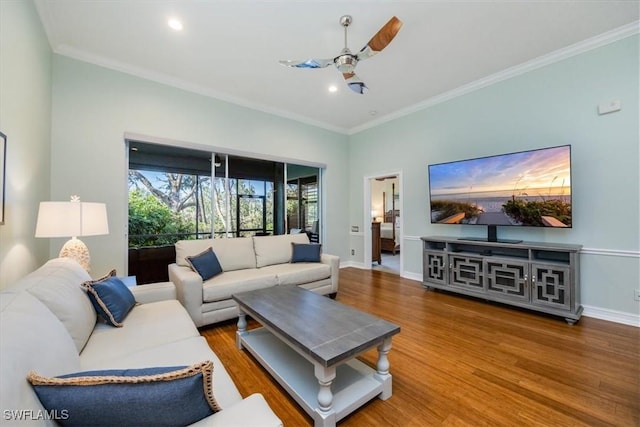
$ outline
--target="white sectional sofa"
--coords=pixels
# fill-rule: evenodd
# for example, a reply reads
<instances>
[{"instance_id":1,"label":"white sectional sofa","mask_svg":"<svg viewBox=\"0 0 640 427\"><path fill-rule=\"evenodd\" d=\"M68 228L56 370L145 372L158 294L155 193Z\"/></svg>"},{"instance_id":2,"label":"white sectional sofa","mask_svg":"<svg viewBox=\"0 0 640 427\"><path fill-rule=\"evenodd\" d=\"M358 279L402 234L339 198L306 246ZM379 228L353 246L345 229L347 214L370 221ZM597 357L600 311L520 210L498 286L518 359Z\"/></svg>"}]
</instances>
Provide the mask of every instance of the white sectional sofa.
<instances>
[{"instance_id":1,"label":"white sectional sofa","mask_svg":"<svg viewBox=\"0 0 640 427\"><path fill-rule=\"evenodd\" d=\"M169 265L169 278L176 286L178 298L187 310L194 322L198 327L238 317L238 307L231 297L234 293L282 285L297 285L323 295L334 295L338 292L339 257L322 253L319 262L292 262L292 244L310 244L306 234L288 234L284 235L192 240L183 240L176 243L176 263ZM211 247L219 260L223 273L204 281L200 275L191 268L186 258L203 252Z\"/></svg>"},{"instance_id":2,"label":"white sectional sofa","mask_svg":"<svg viewBox=\"0 0 640 427\"><path fill-rule=\"evenodd\" d=\"M58 258L50 261L14 285L0 292L0 404L3 412L1 425L56 425L56 421L63 421L65 413L47 413L27 379L28 372L33 371L44 376L54 376L91 370L124 369L176 366L188 366L205 361L213 361L213 395L222 410L193 424L199 426L282 426L281 422L268 405L261 394L253 394L243 399L221 362L198 331L185 309L175 298L175 287L169 283L139 286L131 289L138 303L127 315L121 328L97 321L96 312L80 284L92 278L74 261L67 258ZM131 414L139 410L139 406L126 401L116 403ZM108 415L97 413L95 419L109 425ZM158 419L156 425L163 425L164 420Z\"/></svg>"}]
</instances>

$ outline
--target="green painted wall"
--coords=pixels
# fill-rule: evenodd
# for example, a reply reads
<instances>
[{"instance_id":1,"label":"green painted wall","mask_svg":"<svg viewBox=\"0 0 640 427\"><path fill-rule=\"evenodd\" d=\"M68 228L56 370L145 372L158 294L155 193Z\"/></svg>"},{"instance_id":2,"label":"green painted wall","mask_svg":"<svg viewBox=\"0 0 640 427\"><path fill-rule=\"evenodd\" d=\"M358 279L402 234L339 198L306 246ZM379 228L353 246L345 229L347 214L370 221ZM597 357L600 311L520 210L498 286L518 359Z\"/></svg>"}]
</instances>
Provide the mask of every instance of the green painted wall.
<instances>
[{"instance_id":1,"label":"green painted wall","mask_svg":"<svg viewBox=\"0 0 640 427\"><path fill-rule=\"evenodd\" d=\"M571 230L520 228L498 228L499 237L533 241L583 244L586 250L581 257L582 304L638 315L638 302L633 300L633 289L640 288L639 273L640 226L639 149L639 39L636 35L512 78L361 132L350 137L350 224L363 226L363 177L400 169L403 175L404 229L405 239L402 243L406 273L412 277L422 276L420 236L433 235L468 236L486 236L486 227L431 225L428 218L428 164L565 144L572 144L572 171L574 226ZM622 103L622 111L598 116L597 105L618 98ZM351 235L351 247L363 247L361 235Z\"/></svg>"},{"instance_id":2,"label":"green painted wall","mask_svg":"<svg viewBox=\"0 0 640 427\"><path fill-rule=\"evenodd\" d=\"M213 147L282 158L326 164L324 204L328 207L325 222L326 238L324 242L326 252L346 257L348 219L345 213L348 202L348 189L343 185L347 180L347 136L174 88L54 54L53 94L51 194L53 199L64 200L72 194L79 194L84 201L107 202L110 230L110 235L83 238L91 251L94 276L106 273L112 268L125 272L126 248L127 193L126 180L127 163L124 136L127 132L169 139L205 147ZM52 239L52 252L64 242Z\"/></svg>"},{"instance_id":3,"label":"green painted wall","mask_svg":"<svg viewBox=\"0 0 640 427\"><path fill-rule=\"evenodd\" d=\"M44 263L49 257L49 245L47 239L38 239L34 237L39 201L49 200L51 109L51 50L33 2L1 0L0 6L0 131L7 135L5 222L0 228L0 289L7 286Z\"/></svg>"}]
</instances>

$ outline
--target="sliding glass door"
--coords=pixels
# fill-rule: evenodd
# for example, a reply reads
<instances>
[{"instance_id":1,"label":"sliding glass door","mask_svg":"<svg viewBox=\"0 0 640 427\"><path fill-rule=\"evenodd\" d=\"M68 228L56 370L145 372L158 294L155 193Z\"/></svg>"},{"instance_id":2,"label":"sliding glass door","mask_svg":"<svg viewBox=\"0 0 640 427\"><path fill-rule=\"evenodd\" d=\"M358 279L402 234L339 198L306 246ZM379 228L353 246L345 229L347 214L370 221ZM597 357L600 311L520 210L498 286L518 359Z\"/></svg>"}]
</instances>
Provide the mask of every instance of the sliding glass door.
<instances>
[{"instance_id":1,"label":"sliding glass door","mask_svg":"<svg viewBox=\"0 0 640 427\"><path fill-rule=\"evenodd\" d=\"M129 148L129 247L171 245L180 239L244 237L255 235L274 235L292 232L306 232L312 241L320 241L320 168L267 160L128 140Z\"/></svg>"}]
</instances>

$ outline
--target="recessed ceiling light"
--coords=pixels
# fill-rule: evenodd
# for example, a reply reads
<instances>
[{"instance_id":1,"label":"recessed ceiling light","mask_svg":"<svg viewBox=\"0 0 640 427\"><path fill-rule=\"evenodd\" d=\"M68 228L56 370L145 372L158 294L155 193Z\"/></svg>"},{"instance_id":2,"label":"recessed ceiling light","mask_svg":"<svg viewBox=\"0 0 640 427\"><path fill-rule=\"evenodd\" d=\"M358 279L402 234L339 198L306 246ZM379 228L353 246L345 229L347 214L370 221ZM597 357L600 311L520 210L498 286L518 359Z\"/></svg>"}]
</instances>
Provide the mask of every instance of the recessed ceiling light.
<instances>
[{"instance_id":1,"label":"recessed ceiling light","mask_svg":"<svg viewBox=\"0 0 640 427\"><path fill-rule=\"evenodd\" d=\"M169 27L176 31L180 31L183 29L183 25L181 21L175 18L172 18L168 20L168 23Z\"/></svg>"},{"instance_id":2,"label":"recessed ceiling light","mask_svg":"<svg viewBox=\"0 0 640 427\"><path fill-rule=\"evenodd\" d=\"M333 85L329 86L328 90L332 93L337 92L338 88L336 87L338 86Z\"/></svg>"},{"instance_id":3,"label":"recessed ceiling light","mask_svg":"<svg viewBox=\"0 0 640 427\"><path fill-rule=\"evenodd\" d=\"M378 114L377 110L370 110L369 113L372 116L374 116Z\"/></svg>"}]
</instances>

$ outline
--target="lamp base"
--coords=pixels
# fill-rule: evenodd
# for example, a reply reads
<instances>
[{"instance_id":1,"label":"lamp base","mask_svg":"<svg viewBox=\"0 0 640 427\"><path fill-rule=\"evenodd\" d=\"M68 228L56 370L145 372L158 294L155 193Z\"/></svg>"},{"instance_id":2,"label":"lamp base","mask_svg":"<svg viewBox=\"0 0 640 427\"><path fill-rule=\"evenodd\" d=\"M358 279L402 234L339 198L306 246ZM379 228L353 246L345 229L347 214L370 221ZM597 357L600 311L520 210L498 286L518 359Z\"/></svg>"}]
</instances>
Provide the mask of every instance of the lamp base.
<instances>
[{"instance_id":1,"label":"lamp base","mask_svg":"<svg viewBox=\"0 0 640 427\"><path fill-rule=\"evenodd\" d=\"M90 272L90 258L89 251L86 245L80 240L75 237L73 237L65 243L60 252L58 257L67 257L73 259L79 263L87 272Z\"/></svg>"}]
</instances>

